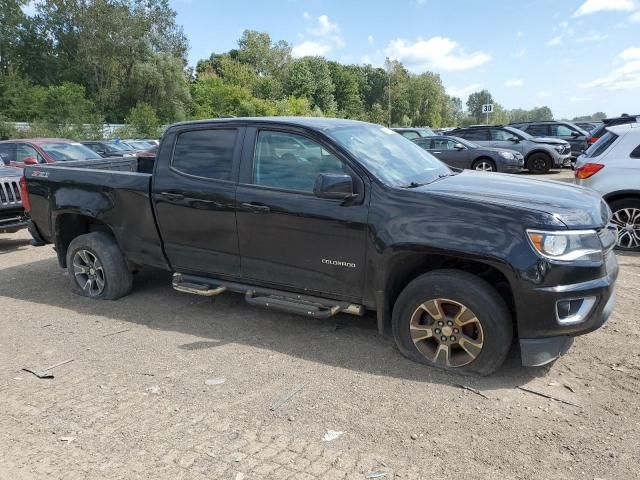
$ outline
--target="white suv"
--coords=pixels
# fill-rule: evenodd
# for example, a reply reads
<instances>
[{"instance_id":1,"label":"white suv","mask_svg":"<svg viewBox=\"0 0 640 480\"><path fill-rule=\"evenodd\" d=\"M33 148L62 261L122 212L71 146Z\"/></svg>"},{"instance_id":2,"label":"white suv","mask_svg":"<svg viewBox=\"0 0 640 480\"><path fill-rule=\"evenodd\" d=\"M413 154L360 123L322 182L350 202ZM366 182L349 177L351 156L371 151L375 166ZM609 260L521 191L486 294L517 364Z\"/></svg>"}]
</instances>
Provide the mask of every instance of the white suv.
<instances>
[{"instance_id":1,"label":"white suv","mask_svg":"<svg viewBox=\"0 0 640 480\"><path fill-rule=\"evenodd\" d=\"M608 203L613 213L612 221L617 226L618 232L617 248L623 250L640 251L640 122L607 127L607 132L581 156L576 161L575 183L598 191Z\"/></svg>"}]
</instances>

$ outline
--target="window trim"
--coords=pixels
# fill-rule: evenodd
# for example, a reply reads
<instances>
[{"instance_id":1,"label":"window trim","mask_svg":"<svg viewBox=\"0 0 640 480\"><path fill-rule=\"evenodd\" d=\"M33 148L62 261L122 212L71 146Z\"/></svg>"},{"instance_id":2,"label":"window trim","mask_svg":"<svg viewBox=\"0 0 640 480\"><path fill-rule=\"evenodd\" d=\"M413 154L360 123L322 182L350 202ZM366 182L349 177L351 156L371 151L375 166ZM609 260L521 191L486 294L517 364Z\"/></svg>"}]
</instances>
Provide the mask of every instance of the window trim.
<instances>
[{"instance_id":1,"label":"window trim","mask_svg":"<svg viewBox=\"0 0 640 480\"><path fill-rule=\"evenodd\" d=\"M313 192L289 189L264 185L243 181L243 175L250 177L253 181L253 172L259 135L261 131L276 132L300 136L319 145L333 155L347 167L353 180L354 189L362 192L361 199L356 199L352 204L358 204L363 203L366 192L365 183L360 174L351 166L350 162L331 145L327 142L321 140L308 135L306 131L296 129L292 129L279 125L257 125L253 127L252 138L247 139L253 142L249 150L246 158L243 152L242 161L246 161L247 165L242 166L238 184L247 187L256 188L264 190L308 196L324 201L329 201L335 203L342 203L344 200L321 198L316 196Z\"/></svg>"},{"instance_id":2,"label":"window trim","mask_svg":"<svg viewBox=\"0 0 640 480\"><path fill-rule=\"evenodd\" d=\"M482 141L483 142L493 141L492 139L491 128L487 127L473 127L475 128L471 128L463 129L461 130L463 134L469 134L475 131L483 131L487 133L488 135L488 139L479 139L481 140L471 138L461 137L462 138L469 141L474 142ZM453 135L456 136L456 134Z\"/></svg>"},{"instance_id":3,"label":"window trim","mask_svg":"<svg viewBox=\"0 0 640 480\"><path fill-rule=\"evenodd\" d=\"M218 125L214 126L205 124L197 128L192 128L182 129L175 132L171 151L171 155L168 167L169 171L176 174L187 178L211 182L220 182L230 184L238 184L237 165L244 138L244 130L243 126L237 125ZM232 153L230 179L228 180L209 177L204 177L184 172L174 167L175 149L180 135L201 130L235 130L236 132Z\"/></svg>"}]
</instances>

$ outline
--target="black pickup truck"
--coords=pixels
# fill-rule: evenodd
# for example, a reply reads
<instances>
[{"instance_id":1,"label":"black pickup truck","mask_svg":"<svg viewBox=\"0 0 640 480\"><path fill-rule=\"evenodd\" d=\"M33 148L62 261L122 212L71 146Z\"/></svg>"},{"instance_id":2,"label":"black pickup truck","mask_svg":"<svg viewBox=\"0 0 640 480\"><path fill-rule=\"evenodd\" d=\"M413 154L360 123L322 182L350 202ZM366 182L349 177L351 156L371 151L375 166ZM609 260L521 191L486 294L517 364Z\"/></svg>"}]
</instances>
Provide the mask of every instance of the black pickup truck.
<instances>
[{"instance_id":1,"label":"black pickup truck","mask_svg":"<svg viewBox=\"0 0 640 480\"><path fill-rule=\"evenodd\" d=\"M54 243L61 267L68 268L72 287L83 296L116 300L132 290L132 272L146 265L174 272L173 287L182 292L211 297L227 291L243 293L250 304L324 319L340 312L359 315L376 310L379 331L390 324L400 352L417 362L467 373L488 374L499 368L515 338L519 341L523 365L548 364L568 349L574 336L596 330L607 320L614 306L614 283L619 269L613 251L615 233L608 228L610 210L596 193L571 185L482 172L452 170L411 141L379 125L346 120L311 118L239 118L174 124L166 131L152 166L137 159L26 167L27 204L35 233L45 242Z\"/></svg>"}]
</instances>

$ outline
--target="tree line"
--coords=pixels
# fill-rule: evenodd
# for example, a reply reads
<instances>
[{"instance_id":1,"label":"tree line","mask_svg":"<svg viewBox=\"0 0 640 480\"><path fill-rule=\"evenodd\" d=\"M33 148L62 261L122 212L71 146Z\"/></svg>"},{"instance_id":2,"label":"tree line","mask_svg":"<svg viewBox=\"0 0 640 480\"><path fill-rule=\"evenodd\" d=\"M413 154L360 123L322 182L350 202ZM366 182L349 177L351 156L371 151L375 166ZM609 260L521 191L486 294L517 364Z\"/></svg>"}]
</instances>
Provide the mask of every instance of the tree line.
<instances>
[{"instance_id":1,"label":"tree line","mask_svg":"<svg viewBox=\"0 0 640 480\"><path fill-rule=\"evenodd\" d=\"M246 30L238 41L238 48L200 60L194 68L187 66L188 41L167 0L40 0L33 15L26 15L23 10L29 0L0 0L0 135L16 135L3 121L25 121L33 124L30 134L60 134L75 138L101 135L100 129L91 127L104 123L128 123L132 128L125 135L156 135L160 125L182 120L224 116L307 115L350 118L397 126L422 126L441 127L483 123L482 103L494 103L494 111L489 120L493 123L553 119L553 114L548 107L506 110L485 90L471 94L464 109L461 99L447 94L440 76L434 72L411 73L399 61L387 60L383 68L370 65L346 65L320 57L293 58L291 44L284 41L273 41L268 33Z\"/></svg>"}]
</instances>

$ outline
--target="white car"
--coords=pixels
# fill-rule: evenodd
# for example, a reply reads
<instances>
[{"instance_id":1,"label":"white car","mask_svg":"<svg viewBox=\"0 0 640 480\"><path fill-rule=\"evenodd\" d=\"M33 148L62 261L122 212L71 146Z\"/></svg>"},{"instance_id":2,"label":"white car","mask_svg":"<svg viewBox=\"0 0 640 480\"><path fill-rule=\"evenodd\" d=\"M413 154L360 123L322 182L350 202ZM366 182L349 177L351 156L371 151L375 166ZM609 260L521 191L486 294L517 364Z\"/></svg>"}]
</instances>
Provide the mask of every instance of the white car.
<instances>
[{"instance_id":1,"label":"white car","mask_svg":"<svg viewBox=\"0 0 640 480\"><path fill-rule=\"evenodd\" d=\"M640 123L631 123L608 127L606 133L582 155L576 160L575 183L595 190L600 193L609 205L613 213L612 222L616 225L618 232L617 248L621 250L640 251Z\"/></svg>"}]
</instances>

